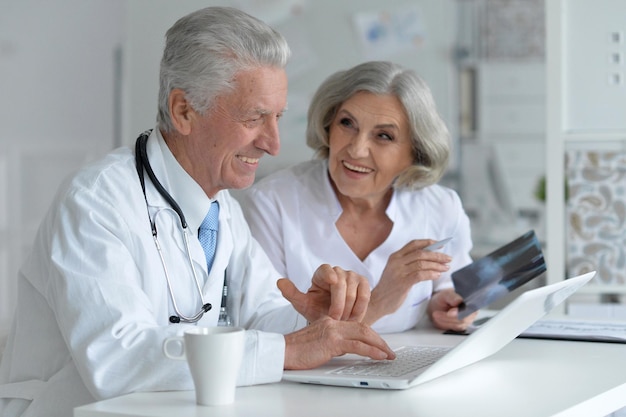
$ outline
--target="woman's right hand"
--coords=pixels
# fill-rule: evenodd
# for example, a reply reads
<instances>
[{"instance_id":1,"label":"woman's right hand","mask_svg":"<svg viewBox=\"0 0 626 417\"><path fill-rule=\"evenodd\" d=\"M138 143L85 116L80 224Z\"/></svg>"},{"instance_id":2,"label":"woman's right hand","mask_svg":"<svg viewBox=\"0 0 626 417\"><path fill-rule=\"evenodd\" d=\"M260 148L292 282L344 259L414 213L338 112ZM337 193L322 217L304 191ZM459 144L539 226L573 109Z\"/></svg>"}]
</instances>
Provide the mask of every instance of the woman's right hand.
<instances>
[{"instance_id":1,"label":"woman's right hand","mask_svg":"<svg viewBox=\"0 0 626 417\"><path fill-rule=\"evenodd\" d=\"M449 270L449 264L452 259L449 255L443 253L423 250L437 241L430 239L421 239L411 241L398 251L393 253L389 258L378 285L371 292L370 301L364 322L370 325L382 317L396 311L405 300L410 289L417 283L424 281L438 279L442 273Z\"/></svg>"}]
</instances>

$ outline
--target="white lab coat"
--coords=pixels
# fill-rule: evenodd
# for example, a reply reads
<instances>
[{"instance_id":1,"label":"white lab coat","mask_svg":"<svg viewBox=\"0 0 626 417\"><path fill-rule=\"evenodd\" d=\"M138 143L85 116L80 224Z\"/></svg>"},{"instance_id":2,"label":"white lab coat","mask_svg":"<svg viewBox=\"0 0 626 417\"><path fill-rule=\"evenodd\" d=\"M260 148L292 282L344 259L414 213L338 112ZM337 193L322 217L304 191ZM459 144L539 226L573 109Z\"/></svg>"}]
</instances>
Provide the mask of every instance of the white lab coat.
<instances>
[{"instance_id":1,"label":"white lab coat","mask_svg":"<svg viewBox=\"0 0 626 417\"><path fill-rule=\"evenodd\" d=\"M470 252L472 245L469 220L455 191L435 184L416 191L401 189L395 190L386 211L393 224L392 231L385 241L371 252L366 259L360 260L346 243L336 228L336 222L343 211L329 180L327 160L314 160L302 163L271 174L240 194L239 198L253 235L263 247L279 273L289 277L301 289L308 288L315 265L321 262L339 266L356 272L367 278L372 289L378 284L391 254L399 250L413 239L437 239L454 238L439 251L449 254L452 258L449 271L445 273L436 281L424 281L413 286L402 305L393 313L382 317L371 327L380 333L399 332L412 328L422 319L433 292L452 287L451 273L471 263Z\"/></svg>"},{"instance_id":2,"label":"white lab coat","mask_svg":"<svg viewBox=\"0 0 626 417\"><path fill-rule=\"evenodd\" d=\"M174 314L163 269L150 230L146 203L139 182L132 150L123 147L82 170L61 188L37 235L33 250L19 273L17 312L0 367L0 398L23 398L27 400L0 400L0 414L4 417L15 415L32 401L22 416L71 416L73 407L97 400L137 391L191 390L193 385L186 362L167 359L161 351L164 338L181 334L190 324L169 324L168 317ZM284 357L284 334L305 325L305 320L297 314L276 288L277 273L250 233L237 202L223 190L216 197L220 204L218 246L212 271L207 277L205 255L195 232L191 232L190 251L205 298L213 307L197 325L215 326L217 322L225 269L229 280L229 312L235 324L252 330L247 332L245 355L238 385L273 382L281 379ZM179 218L156 191L146 174L146 193L149 210L156 218L158 233L179 308L186 316L195 314L201 304L183 243ZM192 230L196 231L211 201L175 161L159 135L153 132L148 142L149 159L157 177L180 203ZM184 188L172 192L171 182Z\"/></svg>"}]
</instances>

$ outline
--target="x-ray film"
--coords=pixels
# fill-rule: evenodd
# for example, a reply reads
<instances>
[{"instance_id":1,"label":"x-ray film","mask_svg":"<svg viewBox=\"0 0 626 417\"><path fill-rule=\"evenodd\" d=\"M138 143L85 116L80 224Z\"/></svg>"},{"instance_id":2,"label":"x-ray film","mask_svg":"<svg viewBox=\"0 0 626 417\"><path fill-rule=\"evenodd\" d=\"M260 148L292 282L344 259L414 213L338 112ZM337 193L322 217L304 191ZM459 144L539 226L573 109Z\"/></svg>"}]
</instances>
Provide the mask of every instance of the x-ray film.
<instances>
[{"instance_id":1,"label":"x-ray film","mask_svg":"<svg viewBox=\"0 0 626 417\"><path fill-rule=\"evenodd\" d=\"M546 269L545 262L541 246L533 230L531 230L513 241L499 248L493 252L452 274L452 278L456 292L463 297L464 302L459 308L458 318L462 319L480 309L486 307L522 285L542 274Z\"/></svg>"}]
</instances>

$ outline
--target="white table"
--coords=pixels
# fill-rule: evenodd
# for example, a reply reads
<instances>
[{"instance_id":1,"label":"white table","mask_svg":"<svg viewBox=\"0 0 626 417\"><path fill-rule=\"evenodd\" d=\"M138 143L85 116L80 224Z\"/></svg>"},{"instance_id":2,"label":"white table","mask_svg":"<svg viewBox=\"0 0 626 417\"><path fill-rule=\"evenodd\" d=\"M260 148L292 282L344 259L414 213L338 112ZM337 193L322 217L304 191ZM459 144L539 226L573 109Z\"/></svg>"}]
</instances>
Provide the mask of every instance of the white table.
<instances>
[{"instance_id":1,"label":"white table","mask_svg":"<svg viewBox=\"0 0 626 417\"><path fill-rule=\"evenodd\" d=\"M556 341L548 340L516 339L495 355L460 370L408 390L398 391L317 386L285 382L237 388L235 404L213 407L195 405L194 391L145 393L136 393L107 400L76 408L73 417L209 417L244 416L265 417L297 416L302 417L338 416L378 417L405 416L537 417L548 416L603 417L626 405L626 344ZM451 336L423 330L385 336L392 347L404 344L427 343L438 345L454 345L465 336Z\"/></svg>"}]
</instances>

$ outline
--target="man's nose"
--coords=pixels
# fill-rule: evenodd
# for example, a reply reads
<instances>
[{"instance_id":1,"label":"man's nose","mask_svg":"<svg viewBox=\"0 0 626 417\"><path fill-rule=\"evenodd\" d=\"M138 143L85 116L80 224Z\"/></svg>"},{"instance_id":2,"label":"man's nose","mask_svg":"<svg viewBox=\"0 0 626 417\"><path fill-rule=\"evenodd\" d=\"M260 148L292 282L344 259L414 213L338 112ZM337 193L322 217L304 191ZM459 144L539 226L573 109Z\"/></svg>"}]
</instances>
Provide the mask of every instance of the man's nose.
<instances>
[{"instance_id":1,"label":"man's nose","mask_svg":"<svg viewBox=\"0 0 626 417\"><path fill-rule=\"evenodd\" d=\"M257 146L262 149L270 155L274 156L278 155L280 148L280 139L279 128L277 119L271 119L266 121L262 135L257 142Z\"/></svg>"}]
</instances>

